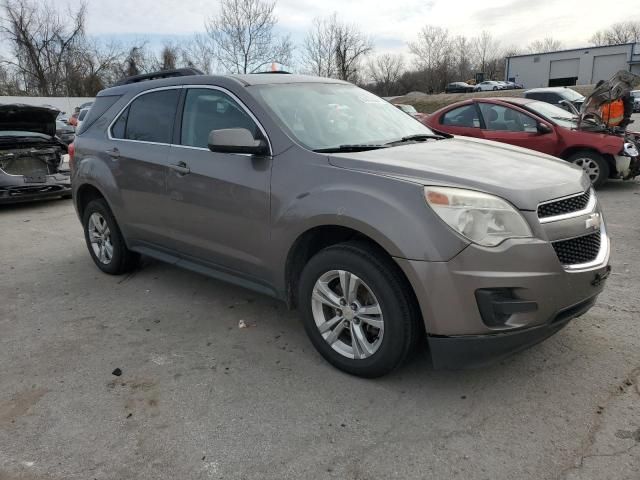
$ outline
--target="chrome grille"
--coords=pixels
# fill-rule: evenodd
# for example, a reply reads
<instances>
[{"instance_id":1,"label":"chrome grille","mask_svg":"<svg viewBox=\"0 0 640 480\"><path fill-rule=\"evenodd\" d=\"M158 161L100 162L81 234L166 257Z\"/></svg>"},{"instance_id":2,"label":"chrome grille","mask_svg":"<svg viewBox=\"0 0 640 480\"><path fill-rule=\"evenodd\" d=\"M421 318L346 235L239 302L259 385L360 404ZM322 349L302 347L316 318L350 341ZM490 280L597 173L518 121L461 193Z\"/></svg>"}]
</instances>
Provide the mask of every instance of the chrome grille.
<instances>
[{"instance_id":1,"label":"chrome grille","mask_svg":"<svg viewBox=\"0 0 640 480\"><path fill-rule=\"evenodd\" d=\"M599 254L601 243L601 231L566 240L552 242L552 245L560 261L564 265L573 265L587 263L595 260Z\"/></svg>"},{"instance_id":2,"label":"chrome grille","mask_svg":"<svg viewBox=\"0 0 640 480\"><path fill-rule=\"evenodd\" d=\"M547 218L579 211L585 209L589 202L591 195L590 189L582 194L559 200L545 203L538 206L538 216L540 219Z\"/></svg>"}]
</instances>

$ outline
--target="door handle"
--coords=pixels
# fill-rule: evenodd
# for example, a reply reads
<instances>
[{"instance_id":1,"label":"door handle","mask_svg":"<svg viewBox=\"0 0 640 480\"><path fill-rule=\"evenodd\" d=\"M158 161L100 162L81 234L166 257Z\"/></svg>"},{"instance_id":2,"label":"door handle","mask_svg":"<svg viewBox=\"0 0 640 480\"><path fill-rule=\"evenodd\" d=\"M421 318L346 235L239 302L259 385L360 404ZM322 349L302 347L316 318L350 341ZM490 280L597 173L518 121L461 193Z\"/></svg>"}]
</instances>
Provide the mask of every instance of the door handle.
<instances>
[{"instance_id":1,"label":"door handle","mask_svg":"<svg viewBox=\"0 0 640 480\"><path fill-rule=\"evenodd\" d=\"M108 155L113 159L117 159L120 158L120 153L118 149L116 148L112 148L114 149L107 150L104 152Z\"/></svg>"},{"instance_id":2,"label":"door handle","mask_svg":"<svg viewBox=\"0 0 640 480\"><path fill-rule=\"evenodd\" d=\"M175 171L182 175L190 174L190 170L188 166L184 162L180 162L177 164L169 164L169 168L170 168Z\"/></svg>"}]
</instances>

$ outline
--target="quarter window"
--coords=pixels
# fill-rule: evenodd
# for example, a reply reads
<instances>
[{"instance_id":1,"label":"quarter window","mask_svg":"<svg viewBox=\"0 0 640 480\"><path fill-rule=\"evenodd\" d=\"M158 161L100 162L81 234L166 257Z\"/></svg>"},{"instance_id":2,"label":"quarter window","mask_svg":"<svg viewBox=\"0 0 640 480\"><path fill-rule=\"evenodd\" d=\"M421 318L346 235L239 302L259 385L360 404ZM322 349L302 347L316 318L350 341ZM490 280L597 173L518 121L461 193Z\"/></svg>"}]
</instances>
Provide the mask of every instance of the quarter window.
<instances>
[{"instance_id":1,"label":"quarter window","mask_svg":"<svg viewBox=\"0 0 640 480\"><path fill-rule=\"evenodd\" d=\"M253 120L232 97L219 90L191 88L187 90L182 120L180 145L207 148L209 134L212 130L236 128L243 128L249 130L256 139L260 136L259 129Z\"/></svg>"},{"instance_id":2,"label":"quarter window","mask_svg":"<svg viewBox=\"0 0 640 480\"><path fill-rule=\"evenodd\" d=\"M459 127L472 128L480 128L480 121L478 113L474 105L466 105L461 107L450 110L443 115L441 119L441 124Z\"/></svg>"},{"instance_id":3,"label":"quarter window","mask_svg":"<svg viewBox=\"0 0 640 480\"><path fill-rule=\"evenodd\" d=\"M131 140L170 144L172 140L172 134L174 121L180 89L170 89L147 93L134 100L130 105L120 116L114 125L111 133L113 137Z\"/></svg>"}]
</instances>

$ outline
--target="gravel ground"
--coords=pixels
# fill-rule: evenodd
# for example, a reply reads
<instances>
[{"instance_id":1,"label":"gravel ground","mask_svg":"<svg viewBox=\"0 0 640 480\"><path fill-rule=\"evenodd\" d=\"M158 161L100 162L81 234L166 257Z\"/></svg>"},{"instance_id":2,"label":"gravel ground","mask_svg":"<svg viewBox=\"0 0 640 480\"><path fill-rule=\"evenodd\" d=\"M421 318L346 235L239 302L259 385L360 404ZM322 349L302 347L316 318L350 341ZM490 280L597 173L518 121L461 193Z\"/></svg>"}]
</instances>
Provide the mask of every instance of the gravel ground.
<instances>
[{"instance_id":1,"label":"gravel ground","mask_svg":"<svg viewBox=\"0 0 640 480\"><path fill-rule=\"evenodd\" d=\"M132 276L112 277L100 273L90 260L71 202L66 200L0 208L0 480L173 479L446 479L640 479L640 218L640 182L612 182L599 192L613 240L612 275L595 308L544 343L491 367L457 372L433 371L426 352L389 377L373 381L351 377L332 368L312 349L294 312L268 298L148 259ZM249 328L237 328L241 319Z\"/></svg>"}]
</instances>

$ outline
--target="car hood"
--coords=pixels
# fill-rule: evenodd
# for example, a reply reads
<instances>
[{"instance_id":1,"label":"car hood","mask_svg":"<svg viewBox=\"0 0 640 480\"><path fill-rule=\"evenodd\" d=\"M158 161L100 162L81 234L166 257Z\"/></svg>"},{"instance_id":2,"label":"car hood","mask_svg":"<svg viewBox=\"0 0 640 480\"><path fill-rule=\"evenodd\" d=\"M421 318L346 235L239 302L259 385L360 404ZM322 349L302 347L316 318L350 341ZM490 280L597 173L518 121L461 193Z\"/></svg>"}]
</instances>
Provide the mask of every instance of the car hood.
<instances>
[{"instance_id":1,"label":"car hood","mask_svg":"<svg viewBox=\"0 0 640 480\"><path fill-rule=\"evenodd\" d=\"M16 131L40 133L53 137L56 132L56 118L59 112L58 110L52 108L35 106L20 104L7 104L5 105L0 105L0 131Z\"/></svg>"},{"instance_id":2,"label":"car hood","mask_svg":"<svg viewBox=\"0 0 640 480\"><path fill-rule=\"evenodd\" d=\"M599 116L600 107L607 102L618 100L627 95L634 89L636 85L640 83L640 77L628 71L622 70L616 73L612 78L593 90L593 92L586 97L580 108L580 113L581 117L585 117L586 115L595 113Z\"/></svg>"},{"instance_id":3,"label":"car hood","mask_svg":"<svg viewBox=\"0 0 640 480\"><path fill-rule=\"evenodd\" d=\"M330 154L329 161L333 166L385 175L426 185L441 185L468 188L496 195L506 199L521 210L535 210L540 202L585 191L591 185L582 170L563 161L547 155L510 145L465 137L454 137L449 139L409 144L395 147L360 152Z\"/></svg>"}]
</instances>

